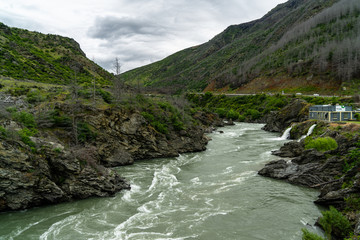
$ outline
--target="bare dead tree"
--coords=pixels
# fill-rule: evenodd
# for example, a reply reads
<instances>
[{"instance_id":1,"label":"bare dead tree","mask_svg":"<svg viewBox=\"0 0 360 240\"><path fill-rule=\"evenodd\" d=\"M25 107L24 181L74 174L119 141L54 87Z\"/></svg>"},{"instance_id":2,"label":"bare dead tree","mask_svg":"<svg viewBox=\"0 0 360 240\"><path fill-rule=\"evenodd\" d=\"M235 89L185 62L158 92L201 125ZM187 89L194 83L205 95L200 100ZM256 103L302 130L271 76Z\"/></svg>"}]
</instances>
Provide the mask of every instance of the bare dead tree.
<instances>
[{"instance_id":1,"label":"bare dead tree","mask_svg":"<svg viewBox=\"0 0 360 240\"><path fill-rule=\"evenodd\" d=\"M121 101L121 97L123 90L123 84L121 81L121 76L120 78L121 70L121 65L120 61L118 57L116 57L114 61L113 67L114 69L115 75L113 81L113 93L115 101L118 103Z\"/></svg>"}]
</instances>

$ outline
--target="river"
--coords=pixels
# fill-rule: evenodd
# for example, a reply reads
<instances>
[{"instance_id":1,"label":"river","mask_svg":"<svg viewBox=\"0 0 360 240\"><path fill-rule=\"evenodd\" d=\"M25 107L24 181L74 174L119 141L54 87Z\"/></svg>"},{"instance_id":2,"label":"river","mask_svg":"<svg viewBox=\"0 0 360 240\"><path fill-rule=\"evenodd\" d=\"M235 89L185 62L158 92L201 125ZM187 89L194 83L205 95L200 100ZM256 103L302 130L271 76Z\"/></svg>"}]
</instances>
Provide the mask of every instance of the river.
<instances>
[{"instance_id":1,"label":"river","mask_svg":"<svg viewBox=\"0 0 360 240\"><path fill-rule=\"evenodd\" d=\"M234 126L222 128L223 134L217 133L209 134L213 140L209 142L207 151L182 155L175 158L140 161L131 166L121 167L116 169L121 175L130 181L132 187L131 191L124 191L111 198L96 198L37 208L25 211L0 214L0 239L42 239L71 240L94 239L143 240L162 239L231 240L235 239L246 240L301 240L301 229L307 224L313 224L320 214L320 209L312 203L318 195L317 191L262 177L256 174L265 163L279 158L271 155L271 151L279 148L287 140L281 140L278 134L270 133L261 130L262 125L257 124L239 123Z\"/></svg>"}]
</instances>

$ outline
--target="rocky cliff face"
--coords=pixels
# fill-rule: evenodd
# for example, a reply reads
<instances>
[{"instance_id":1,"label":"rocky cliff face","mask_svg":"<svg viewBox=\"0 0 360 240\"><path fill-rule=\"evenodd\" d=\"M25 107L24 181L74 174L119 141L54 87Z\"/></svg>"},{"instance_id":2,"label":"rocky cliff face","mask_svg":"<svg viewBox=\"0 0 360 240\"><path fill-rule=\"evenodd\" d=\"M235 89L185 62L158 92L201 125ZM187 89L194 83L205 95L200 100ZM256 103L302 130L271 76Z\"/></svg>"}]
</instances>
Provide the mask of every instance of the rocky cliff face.
<instances>
[{"instance_id":1,"label":"rocky cliff face","mask_svg":"<svg viewBox=\"0 0 360 240\"><path fill-rule=\"evenodd\" d=\"M309 105L308 104L305 100L300 99L296 99L291 103L286 106L279 111L273 112L267 115L263 120L266 124L263 128L263 130L267 131L276 132L282 132L292 124L292 123L297 122L302 122L308 119L308 109Z\"/></svg>"},{"instance_id":2,"label":"rocky cliff face","mask_svg":"<svg viewBox=\"0 0 360 240\"><path fill-rule=\"evenodd\" d=\"M206 128L201 124L188 126L186 130L176 131L171 131L167 134L162 134L155 130L140 113L113 109L101 110L87 106L82 106L81 112L85 113L79 116L79 121L86 122L94 133L94 139L90 142L82 143L77 146L71 146L71 130L67 127L61 127L55 126L48 122L43 123L43 127L39 127L38 132L31 140L36 146L31 148L20 140L15 133L21 128L21 124L10 121L0 122L0 126L8 133L12 132L15 137L0 133L0 200L0 211L18 210L46 204L51 204L78 199L82 199L94 196L99 197L110 196L123 189L131 187L120 177L116 171L106 167L112 167L132 164L135 160L177 156L181 153L187 152L202 151L206 149L206 145L209 140L204 134ZM57 104L57 110L63 112L69 112L69 106L65 104ZM207 117L216 121L217 118Z\"/></svg>"},{"instance_id":3,"label":"rocky cliff face","mask_svg":"<svg viewBox=\"0 0 360 240\"><path fill-rule=\"evenodd\" d=\"M2 141L0 144L0 211L16 210L23 209L41 205L55 203L77 199L82 199L94 196L104 197L105 196L110 196L123 189L129 188L129 185L114 171L101 166L84 155L77 154L73 151L53 149L50 144L43 145L38 153L32 153L27 145L17 141Z\"/></svg>"},{"instance_id":4,"label":"rocky cliff face","mask_svg":"<svg viewBox=\"0 0 360 240\"><path fill-rule=\"evenodd\" d=\"M86 121L90 123L95 128L98 135L95 143L103 165L112 167L117 166L132 164L135 160L178 156L180 153L202 151L206 149L206 145L209 140L204 134L206 129L201 126L193 126L185 130L177 131L172 131L165 135L158 132L147 122L141 114L135 112L130 114L124 112L108 111L96 112L92 115L87 117Z\"/></svg>"}]
</instances>

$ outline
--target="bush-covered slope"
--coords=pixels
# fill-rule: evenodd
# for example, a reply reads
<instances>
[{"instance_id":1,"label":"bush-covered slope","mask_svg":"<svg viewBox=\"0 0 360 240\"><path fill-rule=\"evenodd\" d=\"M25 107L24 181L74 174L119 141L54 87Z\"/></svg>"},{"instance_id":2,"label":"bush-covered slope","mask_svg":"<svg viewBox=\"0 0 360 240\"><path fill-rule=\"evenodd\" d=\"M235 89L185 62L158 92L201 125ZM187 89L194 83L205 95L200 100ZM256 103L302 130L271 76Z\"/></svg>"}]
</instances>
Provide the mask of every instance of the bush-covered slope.
<instances>
[{"instance_id":1,"label":"bush-covered slope","mask_svg":"<svg viewBox=\"0 0 360 240\"><path fill-rule=\"evenodd\" d=\"M11 28L1 23L0 24L0 76L11 77L17 79L26 79L51 83L59 83L63 84L68 83L74 78L76 73L78 81L83 82L91 81L95 77L98 83L108 83L111 78L111 74L106 71L96 64L88 59L76 41L72 39L56 35L44 34L16 28Z\"/></svg>"},{"instance_id":2,"label":"bush-covered slope","mask_svg":"<svg viewBox=\"0 0 360 240\"><path fill-rule=\"evenodd\" d=\"M208 86L210 90L227 86L234 88L246 88L247 84L255 80L256 84L252 86L252 90L269 90L273 88L283 89L285 88L311 86L316 90L324 84L332 90L338 90L342 84L353 86L360 74L358 70L360 66L357 55L360 51L359 35L360 21L359 15L360 9L360 2L356 0L292 0L279 5L262 18L248 23L231 26L208 42L202 45L183 50L168 57L161 61L124 73L122 77L128 81L142 81L145 86L160 87L169 86L173 89L179 89L183 88L201 90ZM283 84L268 84L275 79L285 79ZM300 78L297 82L293 85L292 80Z\"/></svg>"}]
</instances>

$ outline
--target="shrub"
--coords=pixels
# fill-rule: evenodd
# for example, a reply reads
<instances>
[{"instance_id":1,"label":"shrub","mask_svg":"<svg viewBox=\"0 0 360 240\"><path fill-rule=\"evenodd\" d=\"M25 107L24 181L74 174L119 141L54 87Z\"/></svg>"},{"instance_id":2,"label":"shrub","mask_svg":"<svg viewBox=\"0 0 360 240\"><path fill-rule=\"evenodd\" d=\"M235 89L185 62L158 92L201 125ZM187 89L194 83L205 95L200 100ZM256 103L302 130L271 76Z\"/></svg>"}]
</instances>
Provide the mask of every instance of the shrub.
<instances>
[{"instance_id":1,"label":"shrub","mask_svg":"<svg viewBox=\"0 0 360 240\"><path fill-rule=\"evenodd\" d=\"M229 119L236 120L238 119L240 114L232 109L231 110L230 109L226 115L226 118Z\"/></svg>"},{"instance_id":2,"label":"shrub","mask_svg":"<svg viewBox=\"0 0 360 240\"><path fill-rule=\"evenodd\" d=\"M360 121L360 113L356 113L354 117L355 117L357 121Z\"/></svg>"},{"instance_id":3,"label":"shrub","mask_svg":"<svg viewBox=\"0 0 360 240\"><path fill-rule=\"evenodd\" d=\"M157 131L161 133L166 134L168 133L168 129L166 125L159 122L159 121L155 121L150 124L157 130Z\"/></svg>"},{"instance_id":4,"label":"shrub","mask_svg":"<svg viewBox=\"0 0 360 240\"><path fill-rule=\"evenodd\" d=\"M240 115L239 114L238 121L243 122L245 122L246 118L244 117L246 116Z\"/></svg>"},{"instance_id":5,"label":"shrub","mask_svg":"<svg viewBox=\"0 0 360 240\"><path fill-rule=\"evenodd\" d=\"M54 148L53 151L57 153L61 153L62 151L62 149L60 148Z\"/></svg>"},{"instance_id":6,"label":"shrub","mask_svg":"<svg viewBox=\"0 0 360 240\"><path fill-rule=\"evenodd\" d=\"M17 96L26 95L29 91L31 89L23 86L21 86L19 87L10 88L8 91L8 93L12 95L13 96Z\"/></svg>"},{"instance_id":7,"label":"shrub","mask_svg":"<svg viewBox=\"0 0 360 240\"><path fill-rule=\"evenodd\" d=\"M6 111L10 113L14 113L18 111L17 110L16 107L10 107L6 108Z\"/></svg>"},{"instance_id":8,"label":"shrub","mask_svg":"<svg viewBox=\"0 0 360 240\"><path fill-rule=\"evenodd\" d=\"M90 99L93 95L92 89L80 89L78 92L79 96L85 99Z\"/></svg>"},{"instance_id":9,"label":"shrub","mask_svg":"<svg viewBox=\"0 0 360 240\"><path fill-rule=\"evenodd\" d=\"M79 142L83 143L91 141L96 139L97 134L91 130L88 124L83 122L79 122L77 125L78 137Z\"/></svg>"},{"instance_id":10,"label":"shrub","mask_svg":"<svg viewBox=\"0 0 360 240\"><path fill-rule=\"evenodd\" d=\"M344 198L346 205L346 206L345 210L348 211L359 211L360 209L360 199L358 195L354 194L353 194L347 198Z\"/></svg>"},{"instance_id":11,"label":"shrub","mask_svg":"<svg viewBox=\"0 0 360 240\"><path fill-rule=\"evenodd\" d=\"M54 124L54 127L71 127L72 125L72 121L70 117L63 115L56 115L56 114L52 116L52 120Z\"/></svg>"},{"instance_id":12,"label":"shrub","mask_svg":"<svg viewBox=\"0 0 360 240\"><path fill-rule=\"evenodd\" d=\"M106 103L110 104L111 103L112 103L113 98L111 94L108 92L104 90L101 89L97 90L97 91Z\"/></svg>"},{"instance_id":13,"label":"shrub","mask_svg":"<svg viewBox=\"0 0 360 240\"><path fill-rule=\"evenodd\" d=\"M349 235L350 235L352 229L349 220L333 207L331 206L329 210L327 211L322 212L322 216L319 221L320 224L323 228L324 229L328 239L331 239L332 234L343 239Z\"/></svg>"},{"instance_id":14,"label":"shrub","mask_svg":"<svg viewBox=\"0 0 360 240\"><path fill-rule=\"evenodd\" d=\"M8 136L8 132L7 131L4 127L0 126L0 136L7 137Z\"/></svg>"},{"instance_id":15,"label":"shrub","mask_svg":"<svg viewBox=\"0 0 360 240\"><path fill-rule=\"evenodd\" d=\"M314 233L309 232L307 229L302 229L303 234L302 239L303 240L325 240L325 239L321 237Z\"/></svg>"},{"instance_id":16,"label":"shrub","mask_svg":"<svg viewBox=\"0 0 360 240\"><path fill-rule=\"evenodd\" d=\"M141 114L147 121L151 123L151 122L155 121L155 117L150 113L146 112L142 112Z\"/></svg>"},{"instance_id":17,"label":"shrub","mask_svg":"<svg viewBox=\"0 0 360 240\"><path fill-rule=\"evenodd\" d=\"M25 128L23 129L18 131L18 133L22 141L27 145L33 148L37 147L36 146L34 142L30 139L30 137L35 135L36 133L36 131L28 129L29 128Z\"/></svg>"},{"instance_id":18,"label":"shrub","mask_svg":"<svg viewBox=\"0 0 360 240\"><path fill-rule=\"evenodd\" d=\"M213 96L214 95L210 92L206 92L203 97L205 101L206 101L212 98Z\"/></svg>"},{"instance_id":19,"label":"shrub","mask_svg":"<svg viewBox=\"0 0 360 240\"><path fill-rule=\"evenodd\" d=\"M337 142L332 138L330 137L326 137L322 138L320 137L315 139L309 138L308 137L305 141L305 149L311 149L313 148L319 151L323 152L336 149L338 146Z\"/></svg>"},{"instance_id":20,"label":"shrub","mask_svg":"<svg viewBox=\"0 0 360 240\"><path fill-rule=\"evenodd\" d=\"M168 110L172 112L174 111L174 107L167 102L159 102L157 103L160 108L164 110Z\"/></svg>"},{"instance_id":21,"label":"shrub","mask_svg":"<svg viewBox=\"0 0 360 240\"><path fill-rule=\"evenodd\" d=\"M356 149L350 151L347 157L349 157L348 158L344 160L344 172L348 172L350 170L355 166L359 164L360 164L360 148L356 148Z\"/></svg>"},{"instance_id":22,"label":"shrub","mask_svg":"<svg viewBox=\"0 0 360 240\"><path fill-rule=\"evenodd\" d=\"M14 112L13 111L12 116L14 120L19 122L23 124L25 127L30 128L35 128L36 126L35 120L33 115L29 113L25 112L21 111L23 112Z\"/></svg>"},{"instance_id":23,"label":"shrub","mask_svg":"<svg viewBox=\"0 0 360 240\"><path fill-rule=\"evenodd\" d=\"M179 118L178 116L174 115L172 115L171 120L173 126L175 130L180 131L185 129L184 124Z\"/></svg>"},{"instance_id":24,"label":"shrub","mask_svg":"<svg viewBox=\"0 0 360 240\"><path fill-rule=\"evenodd\" d=\"M41 92L37 89L33 89L27 93L27 99L26 99L29 103L33 103L42 102L46 100L46 97L41 94Z\"/></svg>"},{"instance_id":25,"label":"shrub","mask_svg":"<svg viewBox=\"0 0 360 240\"><path fill-rule=\"evenodd\" d=\"M261 117L261 113L257 110L253 109L249 109L246 111L246 115L249 116L250 116L251 120L255 120L260 118Z\"/></svg>"},{"instance_id":26,"label":"shrub","mask_svg":"<svg viewBox=\"0 0 360 240\"><path fill-rule=\"evenodd\" d=\"M226 117L228 111L224 108L217 108L216 110L215 108L215 113L217 113L218 114L220 118L222 118Z\"/></svg>"}]
</instances>

